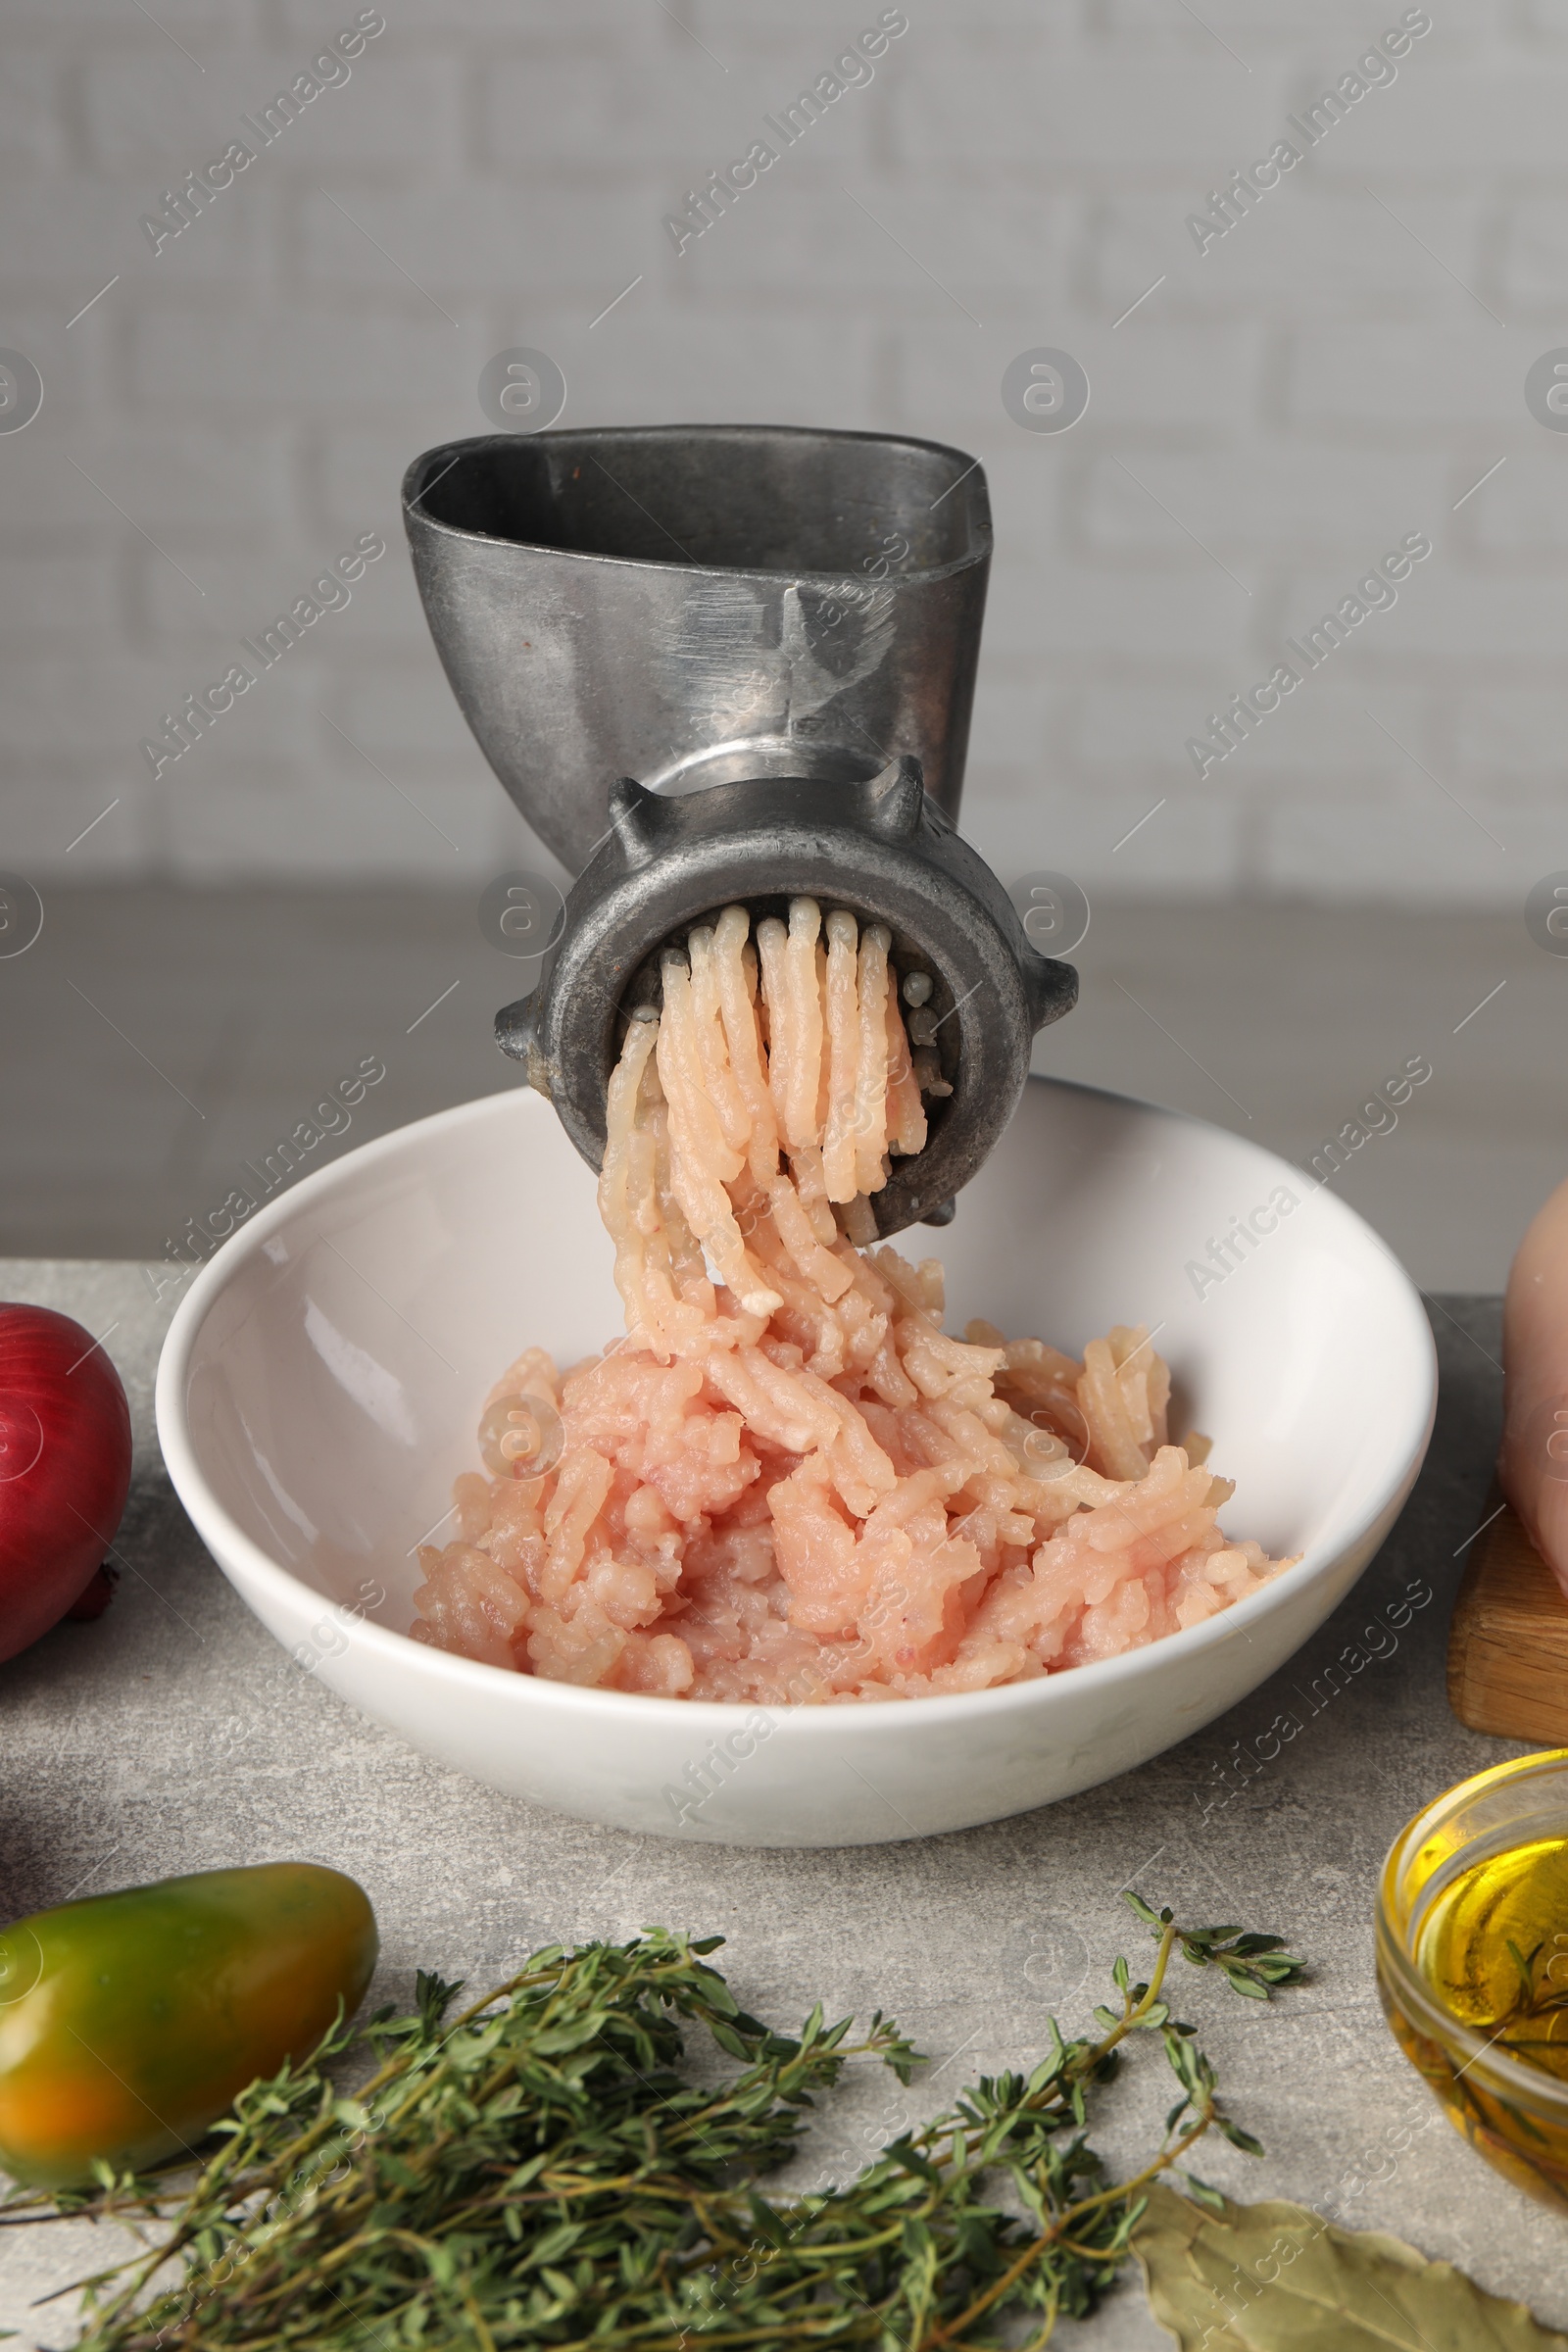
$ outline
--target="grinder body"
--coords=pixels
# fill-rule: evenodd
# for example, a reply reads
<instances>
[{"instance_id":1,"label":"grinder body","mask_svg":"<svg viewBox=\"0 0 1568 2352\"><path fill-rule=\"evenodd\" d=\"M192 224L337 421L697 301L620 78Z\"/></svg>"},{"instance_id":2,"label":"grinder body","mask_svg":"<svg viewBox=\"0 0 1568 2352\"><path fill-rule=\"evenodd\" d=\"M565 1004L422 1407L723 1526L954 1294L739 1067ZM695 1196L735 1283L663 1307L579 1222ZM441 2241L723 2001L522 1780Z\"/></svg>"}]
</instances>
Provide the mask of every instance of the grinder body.
<instances>
[{"instance_id":1,"label":"grinder body","mask_svg":"<svg viewBox=\"0 0 1568 2352\"><path fill-rule=\"evenodd\" d=\"M768 913L802 893L890 927L895 969L929 974L932 1024L951 1097L931 1104L931 1140L871 1200L880 1232L944 1218L1016 1107L1035 1031L1072 1005L1076 974L1033 951L1002 884L956 831L992 540L984 473L959 451L898 437L748 426L672 426L483 437L427 451L405 477L405 514L417 580L447 676L491 765L535 831L578 877L536 991L498 1017L499 1040L553 1101L576 1147L597 1169L605 1143L605 1094L631 1003L649 988L660 946L734 901Z\"/></svg>"}]
</instances>

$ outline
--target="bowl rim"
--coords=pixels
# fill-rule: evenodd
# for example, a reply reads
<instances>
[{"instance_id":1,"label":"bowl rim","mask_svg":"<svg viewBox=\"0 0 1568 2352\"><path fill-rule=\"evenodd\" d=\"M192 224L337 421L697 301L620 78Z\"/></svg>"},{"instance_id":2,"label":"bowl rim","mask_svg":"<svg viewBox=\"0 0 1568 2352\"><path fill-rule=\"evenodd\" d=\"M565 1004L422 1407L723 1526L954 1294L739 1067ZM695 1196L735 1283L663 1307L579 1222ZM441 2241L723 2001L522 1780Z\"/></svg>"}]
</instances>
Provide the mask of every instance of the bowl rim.
<instances>
[{"instance_id":1,"label":"bowl rim","mask_svg":"<svg viewBox=\"0 0 1568 2352\"><path fill-rule=\"evenodd\" d=\"M760 1714L795 1738L845 1738L849 1720L960 1724L966 1717L1023 1713L1060 1700L1064 1690L1125 1691L1174 1663L1242 1639L1290 1592L1312 1583L1408 1494L1430 1445L1437 1405L1437 1349L1419 1294L1401 1262L1356 1210L1332 1194L1324 1204L1386 1259L1394 1277L1393 1299L1420 1339L1421 1394L1412 1397L1403 1437L1365 1503L1329 1558L1314 1558L1312 1545L1265 1587L1208 1619L1119 1654L1030 1680L922 1697L825 1704L678 1698L573 1685L466 1659L361 1617L346 1632L351 1647L465 1690L512 1687L519 1704L554 1706L568 1716L649 1720L648 1706L679 1706L682 1718L722 1734ZM239 1271L301 1207L318 1207L419 1138L515 1114L519 1100L549 1106L520 1084L430 1114L351 1149L261 1206L205 1263L172 1318L161 1349L155 1384L155 1419L164 1461L175 1493L216 1564L237 1556L246 1582L292 1607L329 1608L330 1599L265 1551L218 1500L198 1461L184 1407L191 1357L208 1313ZM1266 1147L1191 1113L1073 1081L1031 1072L1027 1085L1071 1093L1216 1136L1287 1177L1302 1173Z\"/></svg>"},{"instance_id":2,"label":"bowl rim","mask_svg":"<svg viewBox=\"0 0 1568 2352\"><path fill-rule=\"evenodd\" d=\"M1568 2121L1568 2081L1522 2061L1446 2007L1415 1961L1398 1922L1395 1895L1398 1875L1409 1852L1466 1798L1491 1785L1539 1777L1557 1781L1568 1799L1568 1747L1533 1751L1487 1766L1446 1788L1409 1818L1392 1840L1378 1876L1374 1912L1378 1971L1390 1979L1392 1992L1416 2025L1435 2039L1466 2053L1464 2072L1475 2066L1512 2095L1549 2113L1554 2122Z\"/></svg>"}]
</instances>

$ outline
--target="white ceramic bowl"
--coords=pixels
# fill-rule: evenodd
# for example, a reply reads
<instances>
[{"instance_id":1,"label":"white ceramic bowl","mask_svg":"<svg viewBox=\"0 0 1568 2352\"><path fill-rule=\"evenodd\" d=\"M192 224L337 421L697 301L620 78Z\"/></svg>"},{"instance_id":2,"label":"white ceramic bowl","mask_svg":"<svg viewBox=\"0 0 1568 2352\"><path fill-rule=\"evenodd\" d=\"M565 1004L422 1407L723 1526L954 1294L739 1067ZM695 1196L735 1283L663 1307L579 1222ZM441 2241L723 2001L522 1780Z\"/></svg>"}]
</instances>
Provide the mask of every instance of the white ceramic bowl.
<instances>
[{"instance_id":1,"label":"white ceramic bowl","mask_svg":"<svg viewBox=\"0 0 1568 2352\"><path fill-rule=\"evenodd\" d=\"M607 1825L710 1841L812 1847L900 1839L995 1820L1102 1783L1194 1733L1260 1684L1311 1635L1348 1592L1391 1527L1425 1454L1435 1403L1435 1354L1419 1298L1396 1261L1360 1219L1297 1168L1233 1135L1163 1109L1040 1079L947 1230L915 1229L901 1246L945 1259L952 1329L973 1315L1075 1348L1120 1320L1154 1326L1194 1423L1212 1434L1214 1466L1238 1483L1225 1524L1300 1562L1220 1617L1122 1656L1016 1687L914 1701L767 1711L580 1689L464 1661L409 1640L417 1543L443 1518L456 1473L475 1466L476 1408L498 1372L531 1342L569 1363L623 1328L592 1180L542 1099L516 1090L437 1115L351 1152L257 1212L195 1279L168 1334L156 1390L159 1430L172 1483L218 1563L278 1641L344 1697L423 1751L488 1785ZM1222 1277L1202 1261L1240 1218L1266 1229Z\"/></svg>"}]
</instances>

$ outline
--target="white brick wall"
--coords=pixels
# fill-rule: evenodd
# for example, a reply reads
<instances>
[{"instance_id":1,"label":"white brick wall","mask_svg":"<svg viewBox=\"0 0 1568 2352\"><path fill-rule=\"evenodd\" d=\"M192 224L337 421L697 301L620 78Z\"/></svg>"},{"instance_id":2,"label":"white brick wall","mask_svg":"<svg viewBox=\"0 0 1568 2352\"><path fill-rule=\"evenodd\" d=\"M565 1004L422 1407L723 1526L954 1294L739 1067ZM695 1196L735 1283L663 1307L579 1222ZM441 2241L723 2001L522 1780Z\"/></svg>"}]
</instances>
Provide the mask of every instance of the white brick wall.
<instances>
[{"instance_id":1,"label":"white brick wall","mask_svg":"<svg viewBox=\"0 0 1568 2352\"><path fill-rule=\"evenodd\" d=\"M526 853L526 836L463 727L423 627L397 520L399 475L420 447L485 425L474 388L483 362L514 341L550 350L568 378L567 422L730 417L870 426L956 440L988 464L999 534L965 824L1002 869L1064 865L1095 892L1267 892L1516 904L1541 869L1567 862L1568 444L1526 413L1525 370L1568 332L1568 0L1433 0L1433 28L1250 213L1200 255L1184 222L1234 167L1268 153L1291 111L1346 74L1403 0L1207 0L1200 18L1176 0L907 0L908 30L708 236L677 258L660 218L877 18L879 0L385 0L386 29L185 231L155 256L137 221L354 19L358 0L158 0L157 23L119 0L10 0L0 104L0 345L28 355L47 385L39 419L0 442L0 620L12 666L0 709L0 865L37 875L476 879ZM1245 746L1199 780L1184 741L1405 532L1429 530L1434 555ZM362 531L375 528L389 555L182 760L152 778L139 740ZM1073 351L1094 385L1089 414L1067 436L1027 435L1001 408L1003 368L1035 343Z\"/></svg>"}]
</instances>

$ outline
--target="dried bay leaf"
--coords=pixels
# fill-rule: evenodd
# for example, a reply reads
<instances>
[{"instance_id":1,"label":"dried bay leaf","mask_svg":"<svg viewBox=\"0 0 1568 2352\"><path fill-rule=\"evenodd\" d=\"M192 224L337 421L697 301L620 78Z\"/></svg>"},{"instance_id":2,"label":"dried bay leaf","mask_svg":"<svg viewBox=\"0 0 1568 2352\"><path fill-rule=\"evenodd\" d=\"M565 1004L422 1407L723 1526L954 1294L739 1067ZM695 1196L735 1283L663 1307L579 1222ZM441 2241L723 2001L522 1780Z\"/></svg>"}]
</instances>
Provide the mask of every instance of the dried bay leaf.
<instances>
[{"instance_id":1,"label":"dried bay leaf","mask_svg":"<svg viewBox=\"0 0 1568 2352\"><path fill-rule=\"evenodd\" d=\"M1222 2219L1156 2182L1133 2239L1154 2317L1174 2335L1183 2352L1568 2352L1568 2336L1543 2328L1524 2306L1489 2295L1447 2262L1429 2260L1392 2235L1340 2230L1307 2208L1284 2201L1225 2205Z\"/></svg>"}]
</instances>

